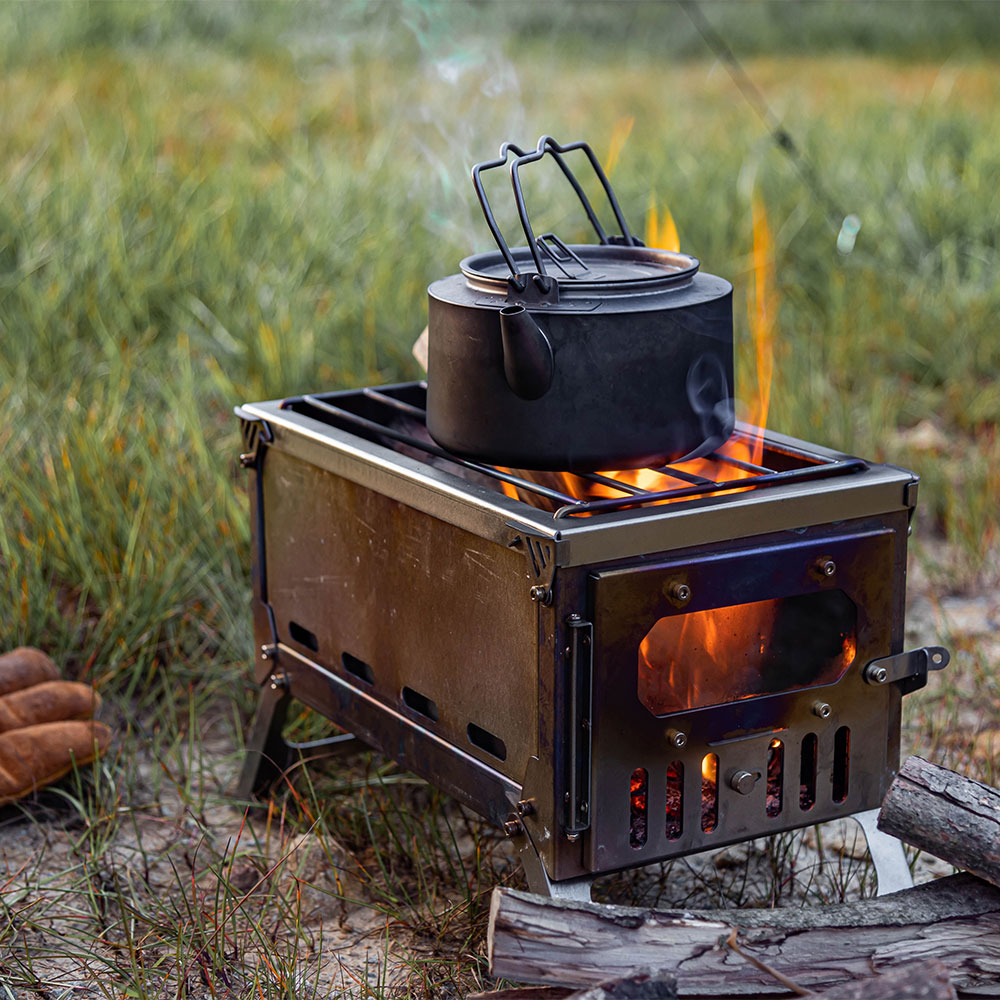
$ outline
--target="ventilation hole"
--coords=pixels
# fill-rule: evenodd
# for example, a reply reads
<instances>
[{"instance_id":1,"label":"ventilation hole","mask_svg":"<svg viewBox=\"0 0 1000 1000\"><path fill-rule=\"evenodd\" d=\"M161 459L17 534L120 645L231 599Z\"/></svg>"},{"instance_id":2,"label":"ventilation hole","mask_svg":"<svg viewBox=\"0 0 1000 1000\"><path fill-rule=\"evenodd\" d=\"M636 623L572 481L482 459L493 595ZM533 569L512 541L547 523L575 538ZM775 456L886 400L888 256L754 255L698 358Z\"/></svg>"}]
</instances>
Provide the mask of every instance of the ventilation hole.
<instances>
[{"instance_id":1,"label":"ventilation hole","mask_svg":"<svg viewBox=\"0 0 1000 1000\"><path fill-rule=\"evenodd\" d=\"M492 733L470 722L467 727L467 735L470 743L501 761L505 760L507 755L507 749L504 741Z\"/></svg>"},{"instance_id":2,"label":"ventilation hole","mask_svg":"<svg viewBox=\"0 0 1000 1000\"><path fill-rule=\"evenodd\" d=\"M630 780L630 811L629 844L634 849L639 849L646 843L647 837L647 771L643 768L637 768L632 774Z\"/></svg>"},{"instance_id":3,"label":"ventilation hole","mask_svg":"<svg viewBox=\"0 0 1000 1000\"><path fill-rule=\"evenodd\" d=\"M716 828L718 821L718 756L714 754L708 754L702 760L701 830L706 833L712 832Z\"/></svg>"},{"instance_id":4,"label":"ventilation hole","mask_svg":"<svg viewBox=\"0 0 1000 1000\"><path fill-rule=\"evenodd\" d=\"M666 788L666 838L672 841L680 838L682 832L683 780L684 767L682 761L674 761L668 766Z\"/></svg>"},{"instance_id":5,"label":"ventilation hole","mask_svg":"<svg viewBox=\"0 0 1000 1000\"><path fill-rule=\"evenodd\" d=\"M438 720L438 709L436 703L424 695L408 687L402 687L402 697L404 702L409 708L435 722Z\"/></svg>"},{"instance_id":6,"label":"ventilation hole","mask_svg":"<svg viewBox=\"0 0 1000 1000\"><path fill-rule=\"evenodd\" d=\"M294 621L289 621L289 632L293 640L314 652L318 651L319 647L318 640L316 636L313 632Z\"/></svg>"},{"instance_id":7,"label":"ventilation hole","mask_svg":"<svg viewBox=\"0 0 1000 1000\"><path fill-rule=\"evenodd\" d=\"M369 664L357 658L346 652L343 652L341 658L342 665L345 671L369 684L374 684L374 673Z\"/></svg>"},{"instance_id":8,"label":"ventilation hole","mask_svg":"<svg viewBox=\"0 0 1000 1000\"><path fill-rule=\"evenodd\" d=\"M816 800L817 758L818 741L816 734L809 733L804 737L801 747L800 772L800 809L809 811L814 805Z\"/></svg>"},{"instance_id":9,"label":"ventilation hole","mask_svg":"<svg viewBox=\"0 0 1000 1000\"><path fill-rule=\"evenodd\" d=\"M844 726L837 730L834 740L833 793L833 800L839 803L844 802L848 796L849 786L850 732L848 727Z\"/></svg>"},{"instance_id":10,"label":"ventilation hole","mask_svg":"<svg viewBox=\"0 0 1000 1000\"><path fill-rule=\"evenodd\" d=\"M766 814L770 817L775 817L779 815L782 809L784 746L781 740L774 739L769 744L767 760L766 804Z\"/></svg>"}]
</instances>

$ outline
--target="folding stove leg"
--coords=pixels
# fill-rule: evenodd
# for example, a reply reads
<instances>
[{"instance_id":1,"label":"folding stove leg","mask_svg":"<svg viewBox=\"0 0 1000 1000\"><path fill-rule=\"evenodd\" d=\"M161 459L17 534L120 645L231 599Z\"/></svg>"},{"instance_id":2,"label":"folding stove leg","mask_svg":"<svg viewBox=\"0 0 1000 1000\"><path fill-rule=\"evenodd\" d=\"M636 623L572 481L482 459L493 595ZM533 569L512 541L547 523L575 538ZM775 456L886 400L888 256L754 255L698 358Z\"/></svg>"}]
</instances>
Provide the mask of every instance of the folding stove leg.
<instances>
[{"instance_id":1,"label":"folding stove leg","mask_svg":"<svg viewBox=\"0 0 1000 1000\"><path fill-rule=\"evenodd\" d=\"M555 898L591 902L591 889L594 879L589 876L556 881L550 879L540 856L528 832L520 821L513 817L505 825L505 830L516 848L527 879L529 891L536 894Z\"/></svg>"},{"instance_id":2,"label":"folding stove leg","mask_svg":"<svg viewBox=\"0 0 1000 1000\"><path fill-rule=\"evenodd\" d=\"M256 714L246 746L246 755L236 794L241 798L250 799L258 796L274 784L289 765L291 758L291 751L282 735L288 707L291 697L287 687L267 682L262 686Z\"/></svg>"},{"instance_id":3,"label":"folding stove leg","mask_svg":"<svg viewBox=\"0 0 1000 1000\"><path fill-rule=\"evenodd\" d=\"M876 821L880 810L876 808L854 814L854 818L862 828L866 838L869 852L877 877L877 895L879 896L913 887L913 880L904 852L902 842L878 829Z\"/></svg>"},{"instance_id":4,"label":"folding stove leg","mask_svg":"<svg viewBox=\"0 0 1000 1000\"><path fill-rule=\"evenodd\" d=\"M246 757L236 793L241 798L248 799L259 796L270 788L292 764L298 755L323 751L322 756L327 757L356 751L364 747L352 734L342 734L310 742L294 743L285 740L282 735L291 696L287 684L273 676L262 688L257 712L246 747Z\"/></svg>"}]
</instances>

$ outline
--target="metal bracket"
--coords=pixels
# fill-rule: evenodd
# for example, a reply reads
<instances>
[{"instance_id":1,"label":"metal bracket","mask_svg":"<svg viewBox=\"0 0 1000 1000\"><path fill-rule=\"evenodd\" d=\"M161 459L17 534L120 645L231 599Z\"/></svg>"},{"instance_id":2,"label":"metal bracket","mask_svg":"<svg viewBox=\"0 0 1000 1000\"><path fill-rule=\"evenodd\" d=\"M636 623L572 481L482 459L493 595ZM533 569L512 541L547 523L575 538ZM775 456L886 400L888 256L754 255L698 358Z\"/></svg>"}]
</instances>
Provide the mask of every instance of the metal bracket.
<instances>
[{"instance_id":1,"label":"metal bracket","mask_svg":"<svg viewBox=\"0 0 1000 1000\"><path fill-rule=\"evenodd\" d=\"M592 663L592 624L577 615L571 615L566 619L569 699L567 751L568 771L565 796L566 808L564 830L568 839L574 841L591 826L589 804L591 775Z\"/></svg>"},{"instance_id":2,"label":"metal bracket","mask_svg":"<svg viewBox=\"0 0 1000 1000\"><path fill-rule=\"evenodd\" d=\"M504 830L517 851L527 880L529 891L536 894L555 898L591 902L591 889L594 879L591 875L555 881L550 878L540 855L526 827L516 814L511 814L504 825Z\"/></svg>"},{"instance_id":3,"label":"metal bracket","mask_svg":"<svg viewBox=\"0 0 1000 1000\"><path fill-rule=\"evenodd\" d=\"M250 413L242 407L236 406L233 411L240 421L241 436L244 450L239 457L240 466L244 468L257 467L259 463L261 442L269 445L274 439L273 433L267 422L262 418Z\"/></svg>"},{"instance_id":4,"label":"metal bracket","mask_svg":"<svg viewBox=\"0 0 1000 1000\"><path fill-rule=\"evenodd\" d=\"M881 809L876 808L854 814L853 819L859 824L866 838L870 857L876 873L878 897L913 887L913 878L907 862L902 842L877 828L877 819Z\"/></svg>"},{"instance_id":5,"label":"metal bracket","mask_svg":"<svg viewBox=\"0 0 1000 1000\"><path fill-rule=\"evenodd\" d=\"M527 577L531 582L529 593L531 599L547 606L552 604L553 597L552 590L556 568L556 546L554 541L545 536L535 536L523 531L514 536L508 543L508 547L522 550L528 565Z\"/></svg>"},{"instance_id":6,"label":"metal bracket","mask_svg":"<svg viewBox=\"0 0 1000 1000\"><path fill-rule=\"evenodd\" d=\"M945 669L950 660L950 654L943 646L927 646L874 660L867 664L863 673L866 683L876 686L899 682L904 695L926 686L928 672Z\"/></svg>"}]
</instances>

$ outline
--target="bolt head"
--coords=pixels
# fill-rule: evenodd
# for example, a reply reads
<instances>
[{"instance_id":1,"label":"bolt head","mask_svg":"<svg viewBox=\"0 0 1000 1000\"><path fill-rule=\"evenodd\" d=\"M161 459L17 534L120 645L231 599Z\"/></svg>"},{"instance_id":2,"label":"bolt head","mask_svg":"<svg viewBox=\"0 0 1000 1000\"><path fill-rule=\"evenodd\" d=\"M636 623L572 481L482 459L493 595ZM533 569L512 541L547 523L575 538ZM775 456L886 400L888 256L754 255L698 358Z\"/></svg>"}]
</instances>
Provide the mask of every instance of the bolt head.
<instances>
[{"instance_id":1,"label":"bolt head","mask_svg":"<svg viewBox=\"0 0 1000 1000\"><path fill-rule=\"evenodd\" d=\"M887 670L883 666L871 667L867 672L867 678L871 683L880 685L886 683L888 677Z\"/></svg>"},{"instance_id":2,"label":"bolt head","mask_svg":"<svg viewBox=\"0 0 1000 1000\"><path fill-rule=\"evenodd\" d=\"M836 563L832 560L827 560L822 563L821 568L823 575L829 577L833 576L836 571Z\"/></svg>"},{"instance_id":3,"label":"bolt head","mask_svg":"<svg viewBox=\"0 0 1000 1000\"><path fill-rule=\"evenodd\" d=\"M812 708L813 714L822 719L826 719L830 717L832 711L831 706L827 703L822 701L818 701L813 704Z\"/></svg>"},{"instance_id":4,"label":"bolt head","mask_svg":"<svg viewBox=\"0 0 1000 1000\"><path fill-rule=\"evenodd\" d=\"M505 821L503 828L506 835L512 838L518 836L522 831L522 826L519 819L512 817Z\"/></svg>"},{"instance_id":5,"label":"bolt head","mask_svg":"<svg viewBox=\"0 0 1000 1000\"><path fill-rule=\"evenodd\" d=\"M684 732L674 729L670 729L667 733L667 740L675 748L680 749L686 746L687 742L687 736Z\"/></svg>"},{"instance_id":6,"label":"bolt head","mask_svg":"<svg viewBox=\"0 0 1000 1000\"><path fill-rule=\"evenodd\" d=\"M517 802L516 808L519 816L525 816L533 814L535 810L533 800L521 800Z\"/></svg>"}]
</instances>

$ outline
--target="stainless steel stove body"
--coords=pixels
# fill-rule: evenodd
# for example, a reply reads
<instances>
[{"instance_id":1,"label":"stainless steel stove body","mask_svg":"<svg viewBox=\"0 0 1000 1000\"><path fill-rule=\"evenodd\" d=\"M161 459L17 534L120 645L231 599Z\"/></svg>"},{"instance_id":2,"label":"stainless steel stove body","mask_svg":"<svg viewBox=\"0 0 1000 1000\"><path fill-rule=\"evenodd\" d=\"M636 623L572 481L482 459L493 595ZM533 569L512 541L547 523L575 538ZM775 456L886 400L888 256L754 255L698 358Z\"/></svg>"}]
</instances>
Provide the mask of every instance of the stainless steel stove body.
<instances>
[{"instance_id":1,"label":"stainless steel stove body","mask_svg":"<svg viewBox=\"0 0 1000 1000\"><path fill-rule=\"evenodd\" d=\"M280 730L284 706L294 697L503 827L556 884L865 811L878 806L898 765L901 698L948 658L941 649L902 653L907 533L918 490L914 475L768 432L760 463L719 456L719 468L754 473L738 485L678 471L669 495L623 485L605 499L581 501L568 492L525 482L515 474L449 457L422 430L423 384L411 384L258 403L240 408L253 512L255 630L261 700L242 781L247 794L271 782L287 761ZM547 506L544 510L501 492L504 481Z\"/></svg>"}]
</instances>

